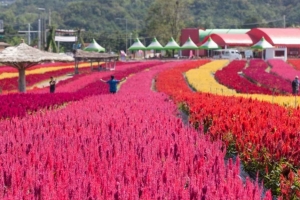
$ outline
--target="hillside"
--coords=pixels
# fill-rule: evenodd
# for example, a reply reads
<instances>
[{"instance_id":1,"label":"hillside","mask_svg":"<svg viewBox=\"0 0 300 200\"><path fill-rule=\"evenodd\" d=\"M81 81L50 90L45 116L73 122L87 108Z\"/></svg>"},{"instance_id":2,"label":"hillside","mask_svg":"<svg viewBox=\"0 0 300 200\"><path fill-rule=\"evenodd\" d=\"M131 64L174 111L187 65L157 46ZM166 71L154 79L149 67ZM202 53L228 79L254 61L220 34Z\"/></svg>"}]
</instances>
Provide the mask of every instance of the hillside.
<instances>
[{"instance_id":1,"label":"hillside","mask_svg":"<svg viewBox=\"0 0 300 200\"><path fill-rule=\"evenodd\" d=\"M179 1L175 0L90 0L86 1L74 0L54 0L50 1L38 0L18 0L11 4L0 4L0 18L3 22L6 37L0 40L11 43L18 41L15 37L18 30L27 30L30 23L31 30L38 30L38 24L37 22L39 17L46 19L45 23L48 24L50 19L52 25L61 29L75 29L80 28L85 29L83 36L85 41L89 41L93 38L103 41L103 45L109 49L117 49L123 47L126 38L128 43L132 39L138 35L148 41L151 37L155 36L165 41L171 35L178 39L181 28L188 27L219 28L239 28L296 26L300 25L299 18L300 3L296 0L265 0L263 4L258 0L232 0L228 1L218 0L213 1L203 0L183 0ZM43 8L39 10L36 8ZM125 39L126 30L127 34Z\"/></svg>"}]
</instances>

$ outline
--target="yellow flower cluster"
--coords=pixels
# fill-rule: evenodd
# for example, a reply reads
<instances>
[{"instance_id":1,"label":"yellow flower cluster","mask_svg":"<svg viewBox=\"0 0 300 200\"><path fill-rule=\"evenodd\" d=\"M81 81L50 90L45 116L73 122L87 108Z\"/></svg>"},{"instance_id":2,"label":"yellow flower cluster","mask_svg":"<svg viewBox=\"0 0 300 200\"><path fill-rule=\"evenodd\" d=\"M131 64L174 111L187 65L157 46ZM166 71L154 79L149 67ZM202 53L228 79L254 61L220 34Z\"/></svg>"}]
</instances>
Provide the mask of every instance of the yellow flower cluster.
<instances>
[{"instance_id":1,"label":"yellow flower cluster","mask_svg":"<svg viewBox=\"0 0 300 200\"><path fill-rule=\"evenodd\" d=\"M187 71L185 75L190 86L199 92L204 92L211 93L219 95L232 96L250 98L262 101L279 104L279 105L286 106L295 107L300 106L300 96L277 96L258 94L242 94L238 93L234 90L230 89L225 86L218 83L214 78L214 74L217 70L221 69L230 62L227 60L217 60L208 63L198 68Z\"/></svg>"},{"instance_id":2,"label":"yellow flower cluster","mask_svg":"<svg viewBox=\"0 0 300 200\"><path fill-rule=\"evenodd\" d=\"M191 87L195 89L197 91L213 93L218 92L225 93L229 92L228 88L224 86L219 84L214 78L214 74L217 70L221 69L229 63L229 60L217 60L208 63L198 68L190 70L185 73L187 79ZM230 90L231 95L233 93L237 93L233 90Z\"/></svg>"},{"instance_id":3,"label":"yellow flower cluster","mask_svg":"<svg viewBox=\"0 0 300 200\"><path fill-rule=\"evenodd\" d=\"M58 67L45 67L32 70L26 70L26 75L35 74L41 74L52 71L57 71L62 69L73 68L74 68L74 64L70 64L70 65ZM5 72L1 74L0 75L0 79L2 79L16 77L18 76L18 74L17 72L13 72L9 73ZM82 68L86 67L91 65L90 64L90 63L82 63L77 67Z\"/></svg>"}]
</instances>

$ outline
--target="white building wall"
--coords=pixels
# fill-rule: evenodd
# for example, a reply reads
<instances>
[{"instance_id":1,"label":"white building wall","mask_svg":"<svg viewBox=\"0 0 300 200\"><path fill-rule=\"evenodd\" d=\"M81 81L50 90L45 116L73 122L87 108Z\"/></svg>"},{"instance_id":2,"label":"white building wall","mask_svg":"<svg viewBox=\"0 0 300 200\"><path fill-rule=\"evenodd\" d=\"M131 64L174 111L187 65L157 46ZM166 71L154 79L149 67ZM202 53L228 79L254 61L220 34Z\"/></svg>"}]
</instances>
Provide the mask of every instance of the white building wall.
<instances>
[{"instance_id":1,"label":"white building wall","mask_svg":"<svg viewBox=\"0 0 300 200\"><path fill-rule=\"evenodd\" d=\"M281 59L285 61L287 61L287 48L269 48L265 49L265 60L272 59ZM284 51L284 56L282 56L276 57L275 51Z\"/></svg>"}]
</instances>

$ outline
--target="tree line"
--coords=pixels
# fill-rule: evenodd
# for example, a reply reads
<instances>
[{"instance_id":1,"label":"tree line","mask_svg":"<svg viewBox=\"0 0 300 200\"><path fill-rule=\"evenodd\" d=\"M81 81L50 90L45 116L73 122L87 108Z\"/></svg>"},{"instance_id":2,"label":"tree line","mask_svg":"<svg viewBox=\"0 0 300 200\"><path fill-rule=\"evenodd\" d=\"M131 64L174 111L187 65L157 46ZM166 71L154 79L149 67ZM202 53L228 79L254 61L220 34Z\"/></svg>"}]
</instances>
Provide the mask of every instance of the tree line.
<instances>
[{"instance_id":1,"label":"tree line","mask_svg":"<svg viewBox=\"0 0 300 200\"><path fill-rule=\"evenodd\" d=\"M233 0L229 1L217 0L213 1L203 0L88 0L84 1L78 0L54 0L50 1L38 0L18 0L9 5L0 7L0 18L4 23L4 33L0 33L0 41L8 42L13 45L19 43L21 37L26 40L26 36L18 33L19 30L27 30L29 25L32 30L38 30L38 19L44 19L44 24L47 29L51 27L62 29L84 29L82 36L85 42L90 42L93 38L108 50L113 51L120 49L124 49L127 41L128 47L133 42L134 38L138 37L148 45L155 36L162 44L166 44L171 36L178 41L180 34L180 29L188 27L211 28L239 28L299 26L300 25L298 20L300 16L299 10L300 4L297 0L265 0L263 3L259 0ZM37 33L33 33L32 38L31 45L37 45ZM63 44L59 47L61 51L70 48L70 44Z\"/></svg>"}]
</instances>

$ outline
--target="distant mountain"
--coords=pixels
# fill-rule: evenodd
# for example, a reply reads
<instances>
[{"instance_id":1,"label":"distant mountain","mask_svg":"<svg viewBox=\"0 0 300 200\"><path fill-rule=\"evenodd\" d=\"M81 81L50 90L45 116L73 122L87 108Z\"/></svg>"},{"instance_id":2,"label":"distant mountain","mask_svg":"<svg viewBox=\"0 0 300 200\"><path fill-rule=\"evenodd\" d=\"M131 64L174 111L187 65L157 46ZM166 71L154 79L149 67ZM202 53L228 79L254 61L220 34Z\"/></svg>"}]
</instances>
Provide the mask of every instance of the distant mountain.
<instances>
[{"instance_id":1,"label":"distant mountain","mask_svg":"<svg viewBox=\"0 0 300 200\"><path fill-rule=\"evenodd\" d=\"M193 17L191 18L182 18L185 27L220 28L238 28L300 26L300 0L199 0L98 0L53 0L49 1L41 0L18 0L14 1L10 0L0 0L0 20L3 20L4 29L11 35L15 35L17 30L27 30L30 23L31 30L38 30L38 18L45 19L45 25L51 24L60 29L85 29L84 36L85 40L90 40L95 37L105 41L103 42L110 45L114 43L111 48L116 48L124 37L124 32L127 32L126 37L132 39L138 34L146 39L153 37L147 35L151 27L147 23L148 12L152 5L162 1L169 2L172 7L174 2L183 5L188 5L188 10L184 10Z\"/></svg>"}]
</instances>

